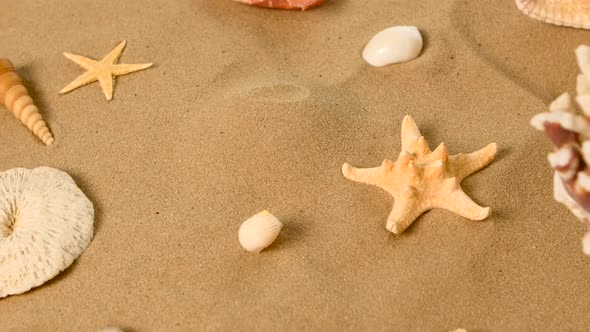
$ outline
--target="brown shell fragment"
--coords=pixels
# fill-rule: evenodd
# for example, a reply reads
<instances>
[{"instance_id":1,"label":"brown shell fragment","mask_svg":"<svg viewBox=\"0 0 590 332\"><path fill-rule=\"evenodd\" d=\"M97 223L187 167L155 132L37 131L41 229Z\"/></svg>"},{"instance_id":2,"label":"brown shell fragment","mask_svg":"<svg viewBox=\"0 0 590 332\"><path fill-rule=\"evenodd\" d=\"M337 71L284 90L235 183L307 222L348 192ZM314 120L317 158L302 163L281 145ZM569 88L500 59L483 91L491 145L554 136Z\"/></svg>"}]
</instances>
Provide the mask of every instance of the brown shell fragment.
<instances>
[{"instance_id":1,"label":"brown shell fragment","mask_svg":"<svg viewBox=\"0 0 590 332\"><path fill-rule=\"evenodd\" d=\"M319 5L326 0L233 0L235 1L250 5L261 7L279 9L286 9L305 10L312 7Z\"/></svg>"},{"instance_id":2,"label":"brown shell fragment","mask_svg":"<svg viewBox=\"0 0 590 332\"><path fill-rule=\"evenodd\" d=\"M557 148L561 148L563 146L567 144L572 143L577 141L577 133L566 130L559 124L548 122L544 123L544 130L546 135Z\"/></svg>"},{"instance_id":3,"label":"brown shell fragment","mask_svg":"<svg viewBox=\"0 0 590 332\"><path fill-rule=\"evenodd\" d=\"M565 145L556 151L549 154L548 159L551 166L553 168L558 172L565 181L571 180L575 178L579 170L581 163L581 159L578 151L576 145Z\"/></svg>"}]
</instances>

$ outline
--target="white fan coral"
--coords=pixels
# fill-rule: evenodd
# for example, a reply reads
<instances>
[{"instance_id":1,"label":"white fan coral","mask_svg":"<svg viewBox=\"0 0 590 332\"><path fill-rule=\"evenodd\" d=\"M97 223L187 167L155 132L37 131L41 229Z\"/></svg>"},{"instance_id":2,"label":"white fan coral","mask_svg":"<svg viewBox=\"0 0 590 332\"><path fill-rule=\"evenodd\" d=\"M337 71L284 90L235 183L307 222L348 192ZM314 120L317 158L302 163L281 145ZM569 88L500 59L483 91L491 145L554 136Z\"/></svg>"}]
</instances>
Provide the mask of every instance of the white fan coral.
<instances>
[{"instance_id":1,"label":"white fan coral","mask_svg":"<svg viewBox=\"0 0 590 332\"><path fill-rule=\"evenodd\" d=\"M86 249L92 240L93 234L94 208L92 204L67 173L49 167L42 167L31 170L20 168L13 169L0 173L0 298L25 292L46 282L71 265Z\"/></svg>"}]
</instances>

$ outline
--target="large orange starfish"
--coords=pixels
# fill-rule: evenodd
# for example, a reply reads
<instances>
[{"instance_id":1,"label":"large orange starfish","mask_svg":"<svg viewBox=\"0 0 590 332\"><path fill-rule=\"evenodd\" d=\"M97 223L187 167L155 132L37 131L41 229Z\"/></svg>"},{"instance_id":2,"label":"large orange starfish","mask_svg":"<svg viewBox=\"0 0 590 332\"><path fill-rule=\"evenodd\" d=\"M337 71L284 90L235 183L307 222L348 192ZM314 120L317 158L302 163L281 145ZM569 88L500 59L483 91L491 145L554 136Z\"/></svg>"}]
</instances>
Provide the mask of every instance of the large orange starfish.
<instances>
[{"instance_id":1,"label":"large orange starfish","mask_svg":"<svg viewBox=\"0 0 590 332\"><path fill-rule=\"evenodd\" d=\"M388 219L386 228L396 234L400 234L416 220L423 213L434 208L443 208L473 220L483 220L490 215L492 209L482 207L475 203L462 191L460 184L463 179L485 167L493 161L497 150L495 142L480 150L469 154L449 155L443 142L432 152L425 139L421 134L412 117L406 116L403 121L401 133L402 150L396 162L385 159L381 166L373 168L355 168L346 163L342 166L342 171L345 177L354 181L375 185L380 187L392 195L395 201L393 209Z\"/></svg>"}]
</instances>

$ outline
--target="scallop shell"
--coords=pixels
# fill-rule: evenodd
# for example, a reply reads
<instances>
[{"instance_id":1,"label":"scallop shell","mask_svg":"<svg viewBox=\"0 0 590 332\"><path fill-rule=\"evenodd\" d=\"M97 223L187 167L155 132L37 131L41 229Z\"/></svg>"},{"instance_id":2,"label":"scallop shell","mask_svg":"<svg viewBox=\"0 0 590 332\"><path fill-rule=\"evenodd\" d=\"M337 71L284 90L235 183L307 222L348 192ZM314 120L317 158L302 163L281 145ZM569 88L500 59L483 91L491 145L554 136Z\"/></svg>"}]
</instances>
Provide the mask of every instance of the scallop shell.
<instances>
[{"instance_id":1,"label":"scallop shell","mask_svg":"<svg viewBox=\"0 0 590 332\"><path fill-rule=\"evenodd\" d=\"M296 9L305 10L312 7L322 4L325 0L233 0L235 1L254 6L270 8L279 9Z\"/></svg>"},{"instance_id":2,"label":"scallop shell","mask_svg":"<svg viewBox=\"0 0 590 332\"><path fill-rule=\"evenodd\" d=\"M282 225L278 219L266 210L265 210L248 219L241 224L238 235L239 241L243 248L250 252L260 252L274 242L278 236L282 228Z\"/></svg>"},{"instance_id":3,"label":"scallop shell","mask_svg":"<svg viewBox=\"0 0 590 332\"><path fill-rule=\"evenodd\" d=\"M590 29L590 0L516 0L517 7L525 14L531 18L553 24L586 29Z\"/></svg>"}]
</instances>

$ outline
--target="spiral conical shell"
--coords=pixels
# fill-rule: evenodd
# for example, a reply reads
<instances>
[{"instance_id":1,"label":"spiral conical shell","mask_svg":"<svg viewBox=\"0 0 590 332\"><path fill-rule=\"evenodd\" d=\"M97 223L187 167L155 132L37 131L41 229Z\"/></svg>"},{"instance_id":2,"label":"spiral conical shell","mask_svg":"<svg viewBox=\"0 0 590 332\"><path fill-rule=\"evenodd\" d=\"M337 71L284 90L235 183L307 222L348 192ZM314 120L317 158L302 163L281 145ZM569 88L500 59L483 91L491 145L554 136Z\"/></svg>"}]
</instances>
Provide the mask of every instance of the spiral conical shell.
<instances>
[{"instance_id":1,"label":"spiral conical shell","mask_svg":"<svg viewBox=\"0 0 590 332\"><path fill-rule=\"evenodd\" d=\"M15 69L14 66L10 60L0 58L0 105L4 105L8 111L13 113L18 119L46 145L50 145L54 142L54 138L33 102Z\"/></svg>"},{"instance_id":2,"label":"spiral conical shell","mask_svg":"<svg viewBox=\"0 0 590 332\"><path fill-rule=\"evenodd\" d=\"M590 0L516 0L517 6L523 13L532 18L552 24L567 26L578 28L590 29Z\"/></svg>"}]
</instances>

